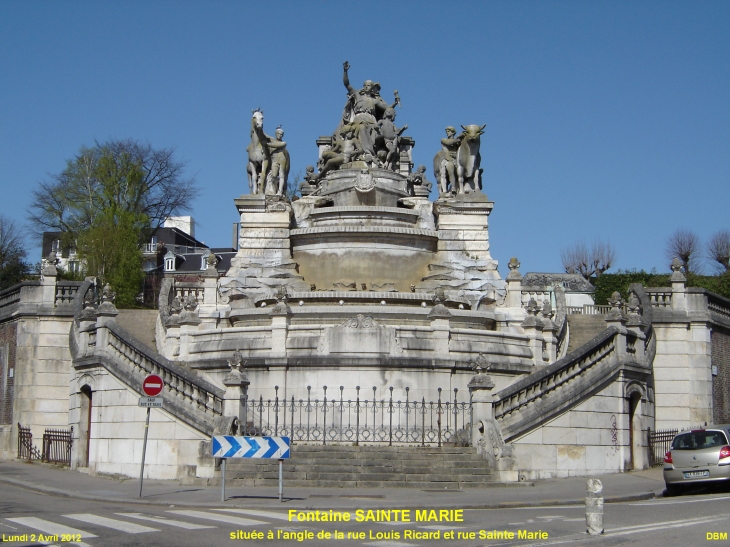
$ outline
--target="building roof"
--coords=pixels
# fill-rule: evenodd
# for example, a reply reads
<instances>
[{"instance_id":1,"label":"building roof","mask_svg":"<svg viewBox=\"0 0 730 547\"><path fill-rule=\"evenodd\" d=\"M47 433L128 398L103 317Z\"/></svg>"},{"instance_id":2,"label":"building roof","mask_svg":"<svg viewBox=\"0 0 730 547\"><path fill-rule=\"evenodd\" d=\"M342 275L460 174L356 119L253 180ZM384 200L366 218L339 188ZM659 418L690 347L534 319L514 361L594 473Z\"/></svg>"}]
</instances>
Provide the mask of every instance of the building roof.
<instances>
[{"instance_id":1,"label":"building roof","mask_svg":"<svg viewBox=\"0 0 730 547\"><path fill-rule=\"evenodd\" d=\"M572 292L580 292L593 293L596 288L579 274L557 273L551 273L529 272L522 279L522 285L533 287L548 288L549 286L562 285L564 290Z\"/></svg>"}]
</instances>

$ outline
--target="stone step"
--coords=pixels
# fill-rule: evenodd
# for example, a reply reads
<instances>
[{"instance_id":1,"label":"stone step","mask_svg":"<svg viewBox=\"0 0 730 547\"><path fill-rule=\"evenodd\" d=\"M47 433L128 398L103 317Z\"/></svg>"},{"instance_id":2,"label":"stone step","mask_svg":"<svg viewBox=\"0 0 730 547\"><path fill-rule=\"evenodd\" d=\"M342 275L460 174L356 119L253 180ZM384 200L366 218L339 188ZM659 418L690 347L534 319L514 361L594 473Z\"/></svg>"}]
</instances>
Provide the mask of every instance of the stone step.
<instances>
[{"instance_id":1,"label":"stone step","mask_svg":"<svg viewBox=\"0 0 730 547\"><path fill-rule=\"evenodd\" d=\"M383 470L379 473L375 472L360 473L344 469L329 469L313 471L288 471L283 472L284 479L333 480L415 480L439 482L446 481L481 482L494 479L491 470L483 470L479 473L430 473L424 470L412 471L393 471ZM236 479L249 477L278 479L279 474L277 470L248 472L230 472L226 468L226 476Z\"/></svg>"}]
</instances>

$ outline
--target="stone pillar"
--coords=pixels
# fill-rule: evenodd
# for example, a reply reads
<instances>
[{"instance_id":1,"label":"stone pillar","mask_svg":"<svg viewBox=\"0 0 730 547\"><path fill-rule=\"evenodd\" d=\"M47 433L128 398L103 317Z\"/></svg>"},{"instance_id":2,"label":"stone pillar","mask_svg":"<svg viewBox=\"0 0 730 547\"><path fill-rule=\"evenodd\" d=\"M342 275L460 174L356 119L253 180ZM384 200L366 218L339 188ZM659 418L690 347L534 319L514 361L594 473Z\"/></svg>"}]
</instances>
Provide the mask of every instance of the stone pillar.
<instances>
[{"instance_id":1,"label":"stone pillar","mask_svg":"<svg viewBox=\"0 0 730 547\"><path fill-rule=\"evenodd\" d=\"M217 289L219 274L216 268L218 260L212 253L211 255L215 260L210 259L206 270L203 274L203 301L199 309L199 316L203 325L211 328L215 328L220 314L217 308Z\"/></svg>"},{"instance_id":2,"label":"stone pillar","mask_svg":"<svg viewBox=\"0 0 730 547\"><path fill-rule=\"evenodd\" d=\"M521 300L522 296L522 284L521 286L522 277L518 269L520 264L516 257L512 257L508 263L508 267L510 271L506 279L508 295L507 296L507 307L512 308L521 308L522 304Z\"/></svg>"},{"instance_id":3,"label":"stone pillar","mask_svg":"<svg viewBox=\"0 0 730 547\"><path fill-rule=\"evenodd\" d=\"M480 445L479 441L482 437L485 431L479 431L481 422L493 421L493 398L491 392L495 385L489 374L479 373L472 377L467 386L469 390L472 406L472 432L471 436L472 446L475 446L480 454L484 451L485 447Z\"/></svg>"},{"instance_id":4,"label":"stone pillar","mask_svg":"<svg viewBox=\"0 0 730 547\"><path fill-rule=\"evenodd\" d=\"M543 307L541 313L543 324L543 337L545 344L545 351L547 355L547 360L549 364L556 360L557 346L557 326L552 320L554 313L550 301L546 299L543 303Z\"/></svg>"},{"instance_id":5,"label":"stone pillar","mask_svg":"<svg viewBox=\"0 0 730 547\"><path fill-rule=\"evenodd\" d=\"M428 316L433 330L434 352L437 356L448 356L449 352L450 328L450 319L452 315L448 309L440 302L445 301L444 290L437 290L437 295L435 298L436 304Z\"/></svg>"},{"instance_id":6,"label":"stone pillar","mask_svg":"<svg viewBox=\"0 0 730 547\"><path fill-rule=\"evenodd\" d=\"M627 351L626 337L627 331L626 327L627 319L623 312L622 307L624 302L619 292L615 291L609 300L609 303L612 307L605 319L607 327L616 327L621 335L617 338L615 346L619 359L625 358Z\"/></svg>"},{"instance_id":7,"label":"stone pillar","mask_svg":"<svg viewBox=\"0 0 730 547\"><path fill-rule=\"evenodd\" d=\"M676 256L671 265L672 273L670 279L672 290L672 309L676 310L687 311L686 286L686 278L681 271L681 262Z\"/></svg>"},{"instance_id":8,"label":"stone pillar","mask_svg":"<svg viewBox=\"0 0 730 547\"><path fill-rule=\"evenodd\" d=\"M96 310L90 306L83 309L79 315L78 319L79 327L78 325L79 339L79 351L82 356L88 354L91 348L89 348L90 334L96 327Z\"/></svg>"},{"instance_id":9,"label":"stone pillar","mask_svg":"<svg viewBox=\"0 0 730 547\"><path fill-rule=\"evenodd\" d=\"M527 316L521 324L525 334L530 338L529 346L532 352L534 365L544 365L545 361L543 357L543 347L544 343L542 331L544 326L542 320L536 316L540 310L535 300L531 298L526 308Z\"/></svg>"},{"instance_id":10,"label":"stone pillar","mask_svg":"<svg viewBox=\"0 0 730 547\"><path fill-rule=\"evenodd\" d=\"M234 200L240 215L239 250L232 260L232 267L244 268L249 264L263 261L286 262L291 261L290 241L291 207L283 201L267 208L266 197L262 195L252 195L248 194Z\"/></svg>"},{"instance_id":11,"label":"stone pillar","mask_svg":"<svg viewBox=\"0 0 730 547\"><path fill-rule=\"evenodd\" d=\"M438 227L439 236L438 247L439 254L463 254L466 258L488 260L492 260L489 250L488 223L488 217L494 206L482 192L475 192L471 194L459 194L452 199L437 201Z\"/></svg>"},{"instance_id":12,"label":"stone pillar","mask_svg":"<svg viewBox=\"0 0 730 547\"><path fill-rule=\"evenodd\" d=\"M514 482L519 480L517 465L513 447L504 443L499 425L493 415L493 403L496 396L490 393L495 385L491 377L480 370L485 369L476 362L474 368L477 372L468 384L472 406L472 445L494 471L495 479L504 482Z\"/></svg>"},{"instance_id":13,"label":"stone pillar","mask_svg":"<svg viewBox=\"0 0 730 547\"><path fill-rule=\"evenodd\" d=\"M272 344L271 357L285 357L287 352L286 347L286 343L292 312L287 303L288 297L285 287L280 287L277 297L278 302L272 309L270 313L272 324Z\"/></svg>"},{"instance_id":14,"label":"stone pillar","mask_svg":"<svg viewBox=\"0 0 730 547\"><path fill-rule=\"evenodd\" d=\"M200 319L195 312L183 312L179 322L179 339L180 343L179 350L179 358L183 360L187 359L189 355L189 347L192 341L192 333L198 330L201 323Z\"/></svg>"},{"instance_id":15,"label":"stone pillar","mask_svg":"<svg viewBox=\"0 0 730 547\"><path fill-rule=\"evenodd\" d=\"M247 412L247 405L248 389L250 382L246 375L239 370L241 369L231 364L231 370L228 375L224 378L223 383L226 388L224 396L224 403L223 416L237 417L239 425L239 431L245 433L248 419Z\"/></svg>"},{"instance_id":16,"label":"stone pillar","mask_svg":"<svg viewBox=\"0 0 730 547\"><path fill-rule=\"evenodd\" d=\"M53 262L49 261L43 269L42 268L40 279L42 291L42 306L51 308L55 307L56 286L57 276L57 270Z\"/></svg>"},{"instance_id":17,"label":"stone pillar","mask_svg":"<svg viewBox=\"0 0 730 547\"><path fill-rule=\"evenodd\" d=\"M105 349L109 340L108 325L115 323L115 318L118 314L118 311L114 304L115 295L108 284L103 287L101 297L101 302L96 310L96 349Z\"/></svg>"}]
</instances>

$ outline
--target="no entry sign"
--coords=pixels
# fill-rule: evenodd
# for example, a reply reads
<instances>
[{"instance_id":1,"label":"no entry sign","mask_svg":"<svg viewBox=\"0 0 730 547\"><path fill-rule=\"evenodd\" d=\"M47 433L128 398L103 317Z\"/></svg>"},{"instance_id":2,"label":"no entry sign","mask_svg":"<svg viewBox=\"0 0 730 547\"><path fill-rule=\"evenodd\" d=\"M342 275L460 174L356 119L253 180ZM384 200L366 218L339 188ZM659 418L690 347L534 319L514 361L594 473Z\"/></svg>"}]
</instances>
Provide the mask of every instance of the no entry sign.
<instances>
[{"instance_id":1,"label":"no entry sign","mask_svg":"<svg viewBox=\"0 0 730 547\"><path fill-rule=\"evenodd\" d=\"M147 376L144 380L142 385L144 393L149 397L155 397L160 394L163 388L164 384L162 379L160 376L152 374Z\"/></svg>"}]
</instances>

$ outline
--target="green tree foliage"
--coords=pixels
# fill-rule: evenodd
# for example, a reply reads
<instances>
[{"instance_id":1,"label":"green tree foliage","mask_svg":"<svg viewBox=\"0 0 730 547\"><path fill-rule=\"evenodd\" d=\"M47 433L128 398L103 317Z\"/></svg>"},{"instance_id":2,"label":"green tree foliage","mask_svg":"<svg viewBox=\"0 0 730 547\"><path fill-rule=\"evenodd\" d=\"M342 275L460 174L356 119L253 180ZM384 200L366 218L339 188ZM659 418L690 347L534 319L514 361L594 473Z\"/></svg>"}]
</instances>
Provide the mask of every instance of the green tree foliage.
<instances>
[{"instance_id":1,"label":"green tree foliage","mask_svg":"<svg viewBox=\"0 0 730 547\"><path fill-rule=\"evenodd\" d=\"M141 267L142 257L139 245L147 239L151 230L161 225L167 217L190 209L190 205L197 192L193 179L183 177L183 164L175 160L171 149L154 149L149 145L129 141L111 141L89 148L83 147L63 172L42 183L35 193L29 215L39 233L50 229L63 232L63 244L74 244L85 267L85 274L98 277L102 283L109 283L117 294L117 303L121 306L134 305L144 277Z\"/></svg>"},{"instance_id":2,"label":"green tree foliage","mask_svg":"<svg viewBox=\"0 0 730 547\"><path fill-rule=\"evenodd\" d=\"M605 273L599 277L591 280L596 289L594 296L595 303L599 305L605 305L613 292L618 291L626 300L628 297L628 288L631 283L640 283L645 287L670 287L670 274L659 274L654 271L648 272L641 270L620 270L615 273ZM716 276L706 276L698 275L691 273L686 274L688 287L704 288L726 298L730 298L730 273L726 273Z\"/></svg>"},{"instance_id":3,"label":"green tree foliage","mask_svg":"<svg viewBox=\"0 0 730 547\"><path fill-rule=\"evenodd\" d=\"M22 237L21 233L13 221L3 216L0 216L0 290L6 289L26 278L29 272L30 267L26 260L26 253L22 244Z\"/></svg>"},{"instance_id":4,"label":"green tree foliage","mask_svg":"<svg viewBox=\"0 0 730 547\"><path fill-rule=\"evenodd\" d=\"M139 203L147 190L141 165L128 154L114 155L106 150L98 160L93 175L100 184L100 200L103 206L98 213L94 215L90 225L80 233L77 239L77 247L79 256L86 266L87 273L99 278L103 284L109 283L117 294L117 302L122 308L134 305L136 296L139 292L144 276L142 269L142 255L139 245L142 234L149 228L149 220L146 214L139 211Z\"/></svg>"}]
</instances>

